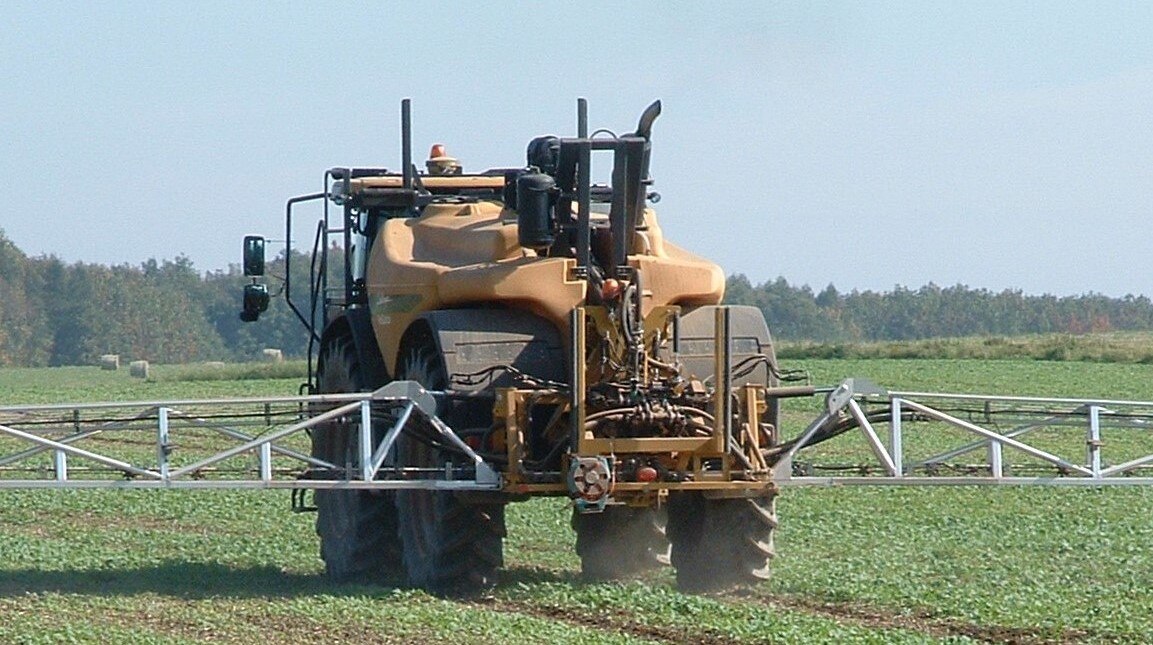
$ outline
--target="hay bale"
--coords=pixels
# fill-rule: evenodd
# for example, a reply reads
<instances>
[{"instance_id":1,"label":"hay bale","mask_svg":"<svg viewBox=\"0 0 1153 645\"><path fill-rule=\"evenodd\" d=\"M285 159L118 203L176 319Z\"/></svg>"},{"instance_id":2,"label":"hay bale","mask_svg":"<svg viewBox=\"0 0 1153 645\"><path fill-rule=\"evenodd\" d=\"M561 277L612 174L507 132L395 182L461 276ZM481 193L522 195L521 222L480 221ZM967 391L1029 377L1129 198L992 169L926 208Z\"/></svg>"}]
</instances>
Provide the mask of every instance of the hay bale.
<instances>
[{"instance_id":1,"label":"hay bale","mask_svg":"<svg viewBox=\"0 0 1153 645\"><path fill-rule=\"evenodd\" d=\"M130 376L138 378L147 379L149 374L149 363L145 360L136 360L129 363Z\"/></svg>"},{"instance_id":2,"label":"hay bale","mask_svg":"<svg viewBox=\"0 0 1153 645\"><path fill-rule=\"evenodd\" d=\"M110 371L116 371L119 367L119 354L105 354L100 356L99 363L101 370Z\"/></svg>"},{"instance_id":3,"label":"hay bale","mask_svg":"<svg viewBox=\"0 0 1153 645\"><path fill-rule=\"evenodd\" d=\"M206 368L213 369L223 369L226 365L226 363L222 361L209 361L204 364Z\"/></svg>"},{"instance_id":4,"label":"hay bale","mask_svg":"<svg viewBox=\"0 0 1153 645\"><path fill-rule=\"evenodd\" d=\"M282 350L274 348L263 348L261 357L263 362L274 363L280 363L284 361Z\"/></svg>"}]
</instances>

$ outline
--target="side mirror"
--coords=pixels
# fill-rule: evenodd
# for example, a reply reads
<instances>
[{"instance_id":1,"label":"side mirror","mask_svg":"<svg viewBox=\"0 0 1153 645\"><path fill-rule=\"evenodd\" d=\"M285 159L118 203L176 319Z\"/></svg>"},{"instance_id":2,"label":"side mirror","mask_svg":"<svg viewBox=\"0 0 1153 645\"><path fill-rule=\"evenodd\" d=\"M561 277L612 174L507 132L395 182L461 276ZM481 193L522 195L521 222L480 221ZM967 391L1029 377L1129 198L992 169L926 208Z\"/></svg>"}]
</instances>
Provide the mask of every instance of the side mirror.
<instances>
[{"instance_id":1,"label":"side mirror","mask_svg":"<svg viewBox=\"0 0 1153 645\"><path fill-rule=\"evenodd\" d=\"M240 314L241 320L245 322L252 322L256 321L261 313L267 310L270 298L266 285L255 283L245 285L243 292L243 297L242 310Z\"/></svg>"},{"instance_id":2,"label":"side mirror","mask_svg":"<svg viewBox=\"0 0 1153 645\"><path fill-rule=\"evenodd\" d=\"M248 235L244 237L243 250L243 270L246 277L264 276L265 270L265 239L261 236Z\"/></svg>"}]
</instances>

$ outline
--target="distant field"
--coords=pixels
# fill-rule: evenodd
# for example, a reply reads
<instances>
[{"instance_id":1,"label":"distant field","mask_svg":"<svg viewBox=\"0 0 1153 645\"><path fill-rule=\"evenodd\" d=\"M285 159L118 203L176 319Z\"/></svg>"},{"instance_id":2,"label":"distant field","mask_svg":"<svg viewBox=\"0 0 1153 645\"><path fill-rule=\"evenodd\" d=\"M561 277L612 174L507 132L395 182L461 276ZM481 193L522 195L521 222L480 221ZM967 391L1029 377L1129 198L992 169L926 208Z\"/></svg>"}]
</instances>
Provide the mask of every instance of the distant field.
<instances>
[{"instance_id":1,"label":"distant field","mask_svg":"<svg viewBox=\"0 0 1153 645\"><path fill-rule=\"evenodd\" d=\"M750 593L704 597L678 594L668 572L632 584L580 584L565 503L542 499L511 506L504 582L488 597L463 601L444 600L408 590L330 584L323 579L311 515L291 514L287 492L8 491L0 512L0 642L227 642L240 643L359 642L546 643L573 641L698 643L1153 642L1152 491L1144 489L790 488L781 496L775 579ZM1153 364L1018 360L859 360L790 360L788 366L807 368L816 383L834 383L846 376L866 376L890 388L1153 400ZM0 371L0 402L37 403L88 400L135 400L294 393L303 377L234 380L194 380L159 367L148 382L93 368ZM788 417L794 434L815 409L815 402L796 402Z\"/></svg>"},{"instance_id":2,"label":"distant field","mask_svg":"<svg viewBox=\"0 0 1153 645\"><path fill-rule=\"evenodd\" d=\"M1068 334L1049 334L1013 337L989 336L958 338L936 338L913 341L841 343L834 342L788 341L778 344L778 356L787 359L808 359L883 358L896 359L919 358L944 359L997 359L1014 360L1027 359L1052 361L1153 363L1153 332L1107 332L1080 335Z\"/></svg>"}]
</instances>

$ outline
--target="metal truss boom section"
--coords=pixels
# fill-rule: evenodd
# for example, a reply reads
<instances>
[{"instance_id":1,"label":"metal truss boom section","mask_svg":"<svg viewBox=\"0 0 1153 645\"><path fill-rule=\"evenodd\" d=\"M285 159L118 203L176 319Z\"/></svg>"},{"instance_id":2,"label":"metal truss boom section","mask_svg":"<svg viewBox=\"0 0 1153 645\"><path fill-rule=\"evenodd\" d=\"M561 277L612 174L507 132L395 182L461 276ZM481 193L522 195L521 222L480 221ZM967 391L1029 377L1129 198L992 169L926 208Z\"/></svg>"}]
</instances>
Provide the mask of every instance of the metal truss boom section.
<instances>
[{"instance_id":1,"label":"metal truss boom section","mask_svg":"<svg viewBox=\"0 0 1153 645\"><path fill-rule=\"evenodd\" d=\"M1056 398L915 392L884 392L873 386L853 392L851 379L828 395L825 412L809 427L775 468L775 479L783 485L1039 485L1062 486L1153 485L1153 402L1125 400ZM824 440L820 445L810 440L815 437Z\"/></svg>"},{"instance_id":2,"label":"metal truss boom section","mask_svg":"<svg viewBox=\"0 0 1153 645\"><path fill-rule=\"evenodd\" d=\"M499 475L436 416L436 399L416 383L400 380L371 393L279 397L23 406L0 406L0 488L277 488L300 489L339 488L427 488L465 490L492 490L500 487ZM462 456L461 462L429 473L403 467L391 453L397 439L412 417L419 417ZM346 463L333 463L311 456L310 432L333 423L344 431L356 433L360 454ZM373 426L384 429L384 440L374 447Z\"/></svg>"},{"instance_id":3,"label":"metal truss boom section","mask_svg":"<svg viewBox=\"0 0 1153 645\"><path fill-rule=\"evenodd\" d=\"M507 484L496 466L484 459L436 415L438 393L425 391L417 383L400 380L371 393L279 397L23 406L0 406L0 488L186 488L389 489L412 488L495 491ZM784 485L1013 485L1097 486L1153 484L1153 402L886 391L862 379L849 379L835 387L813 389L826 395L824 404L796 438L765 450L763 463L772 464L774 482ZM395 446L404 432L419 432L423 440L433 439L453 456L443 467L429 468L400 463ZM311 433L318 428L355 434L355 450L336 463L312 456ZM810 405L807 412L786 414L786 419L802 422L814 414Z\"/></svg>"}]
</instances>

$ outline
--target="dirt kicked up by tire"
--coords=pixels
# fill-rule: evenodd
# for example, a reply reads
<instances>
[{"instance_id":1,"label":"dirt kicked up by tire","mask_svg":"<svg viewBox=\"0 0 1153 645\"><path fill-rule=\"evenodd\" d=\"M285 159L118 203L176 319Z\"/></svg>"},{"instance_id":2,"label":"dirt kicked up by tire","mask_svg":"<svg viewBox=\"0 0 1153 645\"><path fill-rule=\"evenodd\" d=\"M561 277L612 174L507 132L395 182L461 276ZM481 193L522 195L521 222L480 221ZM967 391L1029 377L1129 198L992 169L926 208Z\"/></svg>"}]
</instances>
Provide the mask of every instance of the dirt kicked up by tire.
<instances>
[{"instance_id":1,"label":"dirt kicked up by tire","mask_svg":"<svg viewBox=\"0 0 1153 645\"><path fill-rule=\"evenodd\" d=\"M581 575L587 582L629 578L660 568L668 564L669 544L665 534L663 513L654 508L635 508L624 506L610 506L597 513L581 513L573 510L572 526L576 533L576 550L581 559Z\"/></svg>"}]
</instances>

